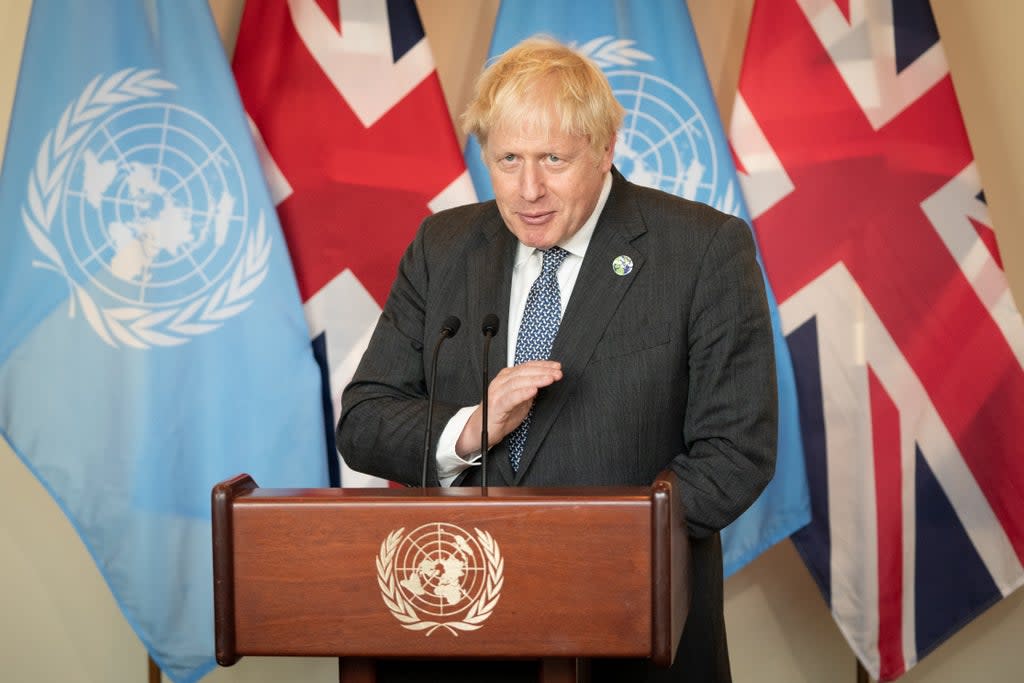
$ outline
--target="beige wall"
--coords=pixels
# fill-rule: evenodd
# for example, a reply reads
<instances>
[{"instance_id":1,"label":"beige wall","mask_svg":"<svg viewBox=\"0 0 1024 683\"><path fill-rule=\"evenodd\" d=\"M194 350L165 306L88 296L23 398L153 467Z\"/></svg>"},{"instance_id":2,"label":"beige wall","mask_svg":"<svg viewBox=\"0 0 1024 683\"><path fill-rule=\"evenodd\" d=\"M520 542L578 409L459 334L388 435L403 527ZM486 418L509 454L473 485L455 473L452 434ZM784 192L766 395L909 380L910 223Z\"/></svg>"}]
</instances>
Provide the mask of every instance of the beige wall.
<instances>
[{"instance_id":1,"label":"beige wall","mask_svg":"<svg viewBox=\"0 0 1024 683\"><path fill-rule=\"evenodd\" d=\"M0 440L0 639L0 679L15 682L63 680L80 682L125 683L144 680L146 654L120 614L94 565L58 507ZM1017 300L1024 301L1024 235L1019 228L1024 218L1024 125L1023 49L1017 35L1024 22L1024 3L1000 0L932 0L994 218L997 236ZM775 547L726 583L726 607L735 680L787 683L854 682L855 662L790 543ZM1020 681L1024 667L1020 633L1024 633L1024 591L1019 591L967 626L902 680L910 682ZM451 109L458 112L468 97L471 79L485 56L497 0L418 0ZM752 0L688 0L722 109L729 111ZM248 658L231 668L215 670L205 681L336 681L336 668L333 660ZM0 150L2 154L30 0L6 0L0 10ZM210 0L228 49L233 47L242 0Z\"/></svg>"}]
</instances>

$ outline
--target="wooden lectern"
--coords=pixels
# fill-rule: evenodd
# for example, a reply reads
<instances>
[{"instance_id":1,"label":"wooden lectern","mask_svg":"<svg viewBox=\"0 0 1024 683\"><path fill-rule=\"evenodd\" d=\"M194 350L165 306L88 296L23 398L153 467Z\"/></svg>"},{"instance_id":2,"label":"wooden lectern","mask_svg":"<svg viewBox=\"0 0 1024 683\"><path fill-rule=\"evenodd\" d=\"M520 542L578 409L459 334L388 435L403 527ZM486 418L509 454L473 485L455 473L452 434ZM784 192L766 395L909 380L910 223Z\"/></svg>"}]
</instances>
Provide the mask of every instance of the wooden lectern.
<instances>
[{"instance_id":1,"label":"wooden lectern","mask_svg":"<svg viewBox=\"0 0 1024 683\"><path fill-rule=\"evenodd\" d=\"M242 655L339 656L342 683L375 680L375 660L382 658L538 659L543 682L577 681L578 663L596 657L651 657L657 665L670 666L686 619L690 596L689 547L674 474L666 471L651 487L366 489L262 489L246 474L218 484L212 494L216 660L223 666L233 665Z\"/></svg>"}]
</instances>

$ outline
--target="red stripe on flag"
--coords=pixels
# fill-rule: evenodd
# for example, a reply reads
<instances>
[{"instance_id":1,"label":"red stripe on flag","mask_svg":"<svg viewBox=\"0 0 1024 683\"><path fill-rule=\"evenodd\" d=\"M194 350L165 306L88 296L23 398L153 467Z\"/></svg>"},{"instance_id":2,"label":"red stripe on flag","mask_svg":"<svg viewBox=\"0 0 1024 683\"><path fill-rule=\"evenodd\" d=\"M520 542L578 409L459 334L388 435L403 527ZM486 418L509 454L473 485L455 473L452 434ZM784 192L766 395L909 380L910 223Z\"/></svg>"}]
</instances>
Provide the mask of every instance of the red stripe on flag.
<instances>
[{"instance_id":1,"label":"red stripe on flag","mask_svg":"<svg viewBox=\"0 0 1024 683\"><path fill-rule=\"evenodd\" d=\"M730 152L734 165L738 174L747 174L748 172L746 168L743 164L734 147L730 141L729 148Z\"/></svg>"},{"instance_id":2,"label":"red stripe on flag","mask_svg":"<svg viewBox=\"0 0 1024 683\"><path fill-rule=\"evenodd\" d=\"M882 386L874 372L868 368L874 462L877 521L878 587L878 610L879 622L878 645L880 664L880 680L889 680L903 674L906 668L902 653L903 549L903 514L902 495L903 475L901 466L899 412L894 402Z\"/></svg>"},{"instance_id":3,"label":"red stripe on flag","mask_svg":"<svg viewBox=\"0 0 1024 683\"><path fill-rule=\"evenodd\" d=\"M329 19L334 27L341 33L342 29L340 13L340 3L336 0L315 0L319 7Z\"/></svg>"},{"instance_id":4,"label":"red stripe on flag","mask_svg":"<svg viewBox=\"0 0 1024 683\"><path fill-rule=\"evenodd\" d=\"M979 238L985 245L993 259L1002 271L1003 265L996 238L994 231L991 227L980 222L969 216L968 218Z\"/></svg>"},{"instance_id":5,"label":"red stripe on flag","mask_svg":"<svg viewBox=\"0 0 1024 683\"><path fill-rule=\"evenodd\" d=\"M850 23L850 0L836 0L837 7L840 11L848 24Z\"/></svg>"}]
</instances>

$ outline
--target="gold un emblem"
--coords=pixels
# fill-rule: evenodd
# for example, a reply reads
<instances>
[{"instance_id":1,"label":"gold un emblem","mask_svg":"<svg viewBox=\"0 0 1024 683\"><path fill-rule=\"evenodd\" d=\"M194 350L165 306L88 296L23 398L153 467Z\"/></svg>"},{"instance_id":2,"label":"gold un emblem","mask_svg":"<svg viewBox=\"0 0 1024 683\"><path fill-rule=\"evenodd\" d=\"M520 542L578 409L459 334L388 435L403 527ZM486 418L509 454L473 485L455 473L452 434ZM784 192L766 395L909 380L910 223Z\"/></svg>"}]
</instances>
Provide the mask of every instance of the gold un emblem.
<instances>
[{"instance_id":1,"label":"gold un emblem","mask_svg":"<svg viewBox=\"0 0 1024 683\"><path fill-rule=\"evenodd\" d=\"M457 636L459 631L478 630L492 613L499 600L503 582L504 563L498 545L489 533L475 528L472 534L453 524L437 522L420 526L406 535L404 527L391 532L382 544L376 561L378 582L385 605L404 628L431 634L440 627Z\"/></svg>"}]
</instances>

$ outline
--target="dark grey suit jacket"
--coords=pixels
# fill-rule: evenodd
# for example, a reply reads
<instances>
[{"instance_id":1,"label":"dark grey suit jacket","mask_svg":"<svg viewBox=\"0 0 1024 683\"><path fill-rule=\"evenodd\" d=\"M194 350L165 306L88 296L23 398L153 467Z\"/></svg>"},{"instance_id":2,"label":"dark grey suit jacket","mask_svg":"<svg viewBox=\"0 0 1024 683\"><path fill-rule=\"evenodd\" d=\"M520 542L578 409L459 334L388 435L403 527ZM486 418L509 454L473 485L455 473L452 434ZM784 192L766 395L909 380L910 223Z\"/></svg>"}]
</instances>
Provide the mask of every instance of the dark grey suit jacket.
<instances>
[{"instance_id":1,"label":"dark grey suit jacket","mask_svg":"<svg viewBox=\"0 0 1024 683\"><path fill-rule=\"evenodd\" d=\"M729 681L722 606L722 559L718 532L754 501L774 473L776 438L776 389L773 344L765 293L750 231L744 222L706 206L631 184L613 169L613 187L593 235L550 356L563 364L563 379L540 393L519 472L511 471L505 441L491 451L488 484L498 486L599 485L648 485L666 466L675 469L682 482L682 499L693 545L694 591L691 611L670 680ZM352 468L411 485L420 483L427 402L427 377L434 343L445 317L457 315L464 329L440 350L433 430L437 436L458 409L480 402L482 350L480 322L488 312L507 317L516 239L505 226L493 201L447 210L426 219L406 254L368 349L342 399L342 414L336 433L339 451ZM507 333L502 329L491 346L489 374L493 377L507 361ZM616 275L611 265L617 256L629 256L634 267L627 275ZM479 468L471 468L456 483L479 485ZM644 680L635 671L622 669L607 680ZM594 663L595 680L621 663ZM431 484L439 483L431 460Z\"/></svg>"}]
</instances>

